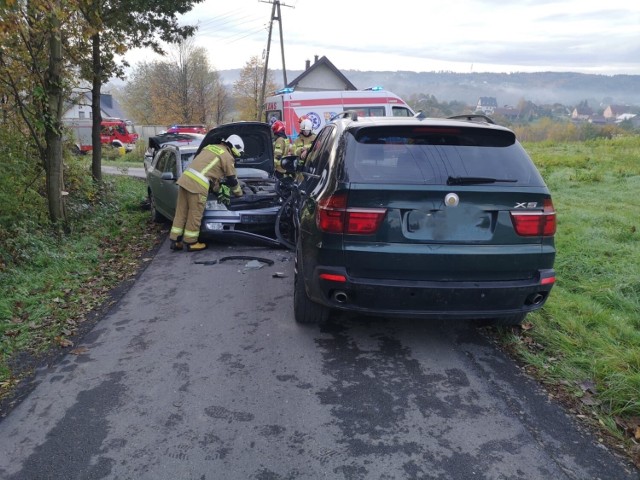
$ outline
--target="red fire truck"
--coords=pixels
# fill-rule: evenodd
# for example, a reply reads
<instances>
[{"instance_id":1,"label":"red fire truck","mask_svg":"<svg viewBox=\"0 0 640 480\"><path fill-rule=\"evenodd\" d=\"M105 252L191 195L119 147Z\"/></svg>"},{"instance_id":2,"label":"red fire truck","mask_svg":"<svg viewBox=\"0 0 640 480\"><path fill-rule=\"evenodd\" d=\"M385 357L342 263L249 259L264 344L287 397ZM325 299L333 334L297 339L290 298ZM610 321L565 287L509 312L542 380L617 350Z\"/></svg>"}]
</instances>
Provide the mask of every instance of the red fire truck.
<instances>
[{"instance_id":1,"label":"red fire truck","mask_svg":"<svg viewBox=\"0 0 640 480\"><path fill-rule=\"evenodd\" d=\"M316 133L337 114L347 110L355 110L359 116L414 116L414 112L399 96L380 87L374 87L363 90L353 91L295 91L290 88L281 89L265 99L266 121L270 123L278 119L285 123L285 132L292 141L299 135L299 123L301 118L307 118L312 121L314 134Z\"/></svg>"},{"instance_id":2,"label":"red fire truck","mask_svg":"<svg viewBox=\"0 0 640 480\"><path fill-rule=\"evenodd\" d=\"M101 125L101 134L100 136L102 145L109 145L118 148L122 147L127 151L132 151L139 137L138 133L131 133L126 122L123 120L115 118L103 118ZM64 121L65 126L72 136L74 147L74 151L79 154L88 152L92 150L92 119L70 119Z\"/></svg>"}]
</instances>

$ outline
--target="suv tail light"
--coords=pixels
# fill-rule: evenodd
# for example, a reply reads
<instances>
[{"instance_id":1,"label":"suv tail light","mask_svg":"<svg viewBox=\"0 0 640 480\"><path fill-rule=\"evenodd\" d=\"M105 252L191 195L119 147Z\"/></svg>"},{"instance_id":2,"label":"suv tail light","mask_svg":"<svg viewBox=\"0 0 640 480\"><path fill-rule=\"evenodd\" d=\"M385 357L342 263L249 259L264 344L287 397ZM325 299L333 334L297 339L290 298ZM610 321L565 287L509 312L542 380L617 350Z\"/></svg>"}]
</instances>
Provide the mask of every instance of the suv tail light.
<instances>
[{"instance_id":1,"label":"suv tail light","mask_svg":"<svg viewBox=\"0 0 640 480\"><path fill-rule=\"evenodd\" d=\"M516 233L521 236L553 236L556 231L556 213L551 199L544 199L543 211L530 212L528 211L511 211L510 214Z\"/></svg>"},{"instance_id":2,"label":"suv tail light","mask_svg":"<svg viewBox=\"0 0 640 480\"><path fill-rule=\"evenodd\" d=\"M319 208L317 217L317 224L319 229L324 232L331 233L357 234L362 235L371 234L376 232L386 213L386 209L382 208L357 208L351 207L347 208L347 192L339 192L319 202Z\"/></svg>"}]
</instances>

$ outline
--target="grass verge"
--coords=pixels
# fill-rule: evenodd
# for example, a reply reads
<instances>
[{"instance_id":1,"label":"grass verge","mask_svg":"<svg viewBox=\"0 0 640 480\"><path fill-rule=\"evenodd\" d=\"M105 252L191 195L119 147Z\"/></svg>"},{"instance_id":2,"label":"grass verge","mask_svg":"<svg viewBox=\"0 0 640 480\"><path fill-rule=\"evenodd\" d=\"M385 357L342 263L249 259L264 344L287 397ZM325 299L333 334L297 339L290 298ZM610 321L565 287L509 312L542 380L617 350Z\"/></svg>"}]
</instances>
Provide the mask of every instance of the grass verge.
<instances>
[{"instance_id":1,"label":"grass verge","mask_svg":"<svg viewBox=\"0 0 640 480\"><path fill-rule=\"evenodd\" d=\"M72 222L73 233L59 238L39 228L24 228L23 236L15 240L12 262L0 263L0 287L3 293L0 303L0 399L5 406L13 403L23 394L35 367L56 353L74 352L74 341L91 327L93 318L113 303L117 288L134 279L141 270L161 238L161 228L150 221L149 213L143 208L146 192L144 181L124 176L106 176L104 194L101 201L90 206ZM16 235L20 235L21 229L16 227Z\"/></svg>"},{"instance_id":2,"label":"grass verge","mask_svg":"<svg viewBox=\"0 0 640 480\"><path fill-rule=\"evenodd\" d=\"M600 439L630 454L636 465L640 466L640 198L640 137L634 136L573 143L533 143L524 145L542 173L551 191L558 216L556 272L557 281L548 301L542 310L529 316L523 329L501 330L501 342L525 363L528 371L539 378L552 394L564 402L576 416L601 431Z\"/></svg>"}]
</instances>

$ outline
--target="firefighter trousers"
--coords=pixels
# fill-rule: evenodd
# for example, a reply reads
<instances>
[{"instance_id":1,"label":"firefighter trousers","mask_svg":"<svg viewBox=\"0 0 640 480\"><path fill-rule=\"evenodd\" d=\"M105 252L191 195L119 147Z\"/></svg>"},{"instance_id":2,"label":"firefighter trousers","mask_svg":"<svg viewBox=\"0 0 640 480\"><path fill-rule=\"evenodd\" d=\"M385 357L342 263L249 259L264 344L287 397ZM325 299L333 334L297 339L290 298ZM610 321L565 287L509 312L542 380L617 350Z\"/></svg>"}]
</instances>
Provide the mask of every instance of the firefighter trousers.
<instances>
[{"instance_id":1,"label":"firefighter trousers","mask_svg":"<svg viewBox=\"0 0 640 480\"><path fill-rule=\"evenodd\" d=\"M179 187L176 210L170 234L170 240L176 241L181 238L187 244L197 243L200 230L201 223L207 198L207 196L199 193L193 193L181 187Z\"/></svg>"}]
</instances>

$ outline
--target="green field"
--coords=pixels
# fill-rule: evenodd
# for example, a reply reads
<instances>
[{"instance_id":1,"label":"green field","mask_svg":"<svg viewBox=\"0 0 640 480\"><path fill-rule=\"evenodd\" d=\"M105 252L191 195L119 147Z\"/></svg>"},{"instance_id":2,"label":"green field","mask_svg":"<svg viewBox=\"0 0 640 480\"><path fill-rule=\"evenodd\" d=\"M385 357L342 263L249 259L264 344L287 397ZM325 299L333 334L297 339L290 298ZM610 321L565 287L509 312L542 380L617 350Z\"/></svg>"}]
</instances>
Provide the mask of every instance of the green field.
<instances>
[{"instance_id":1,"label":"green field","mask_svg":"<svg viewBox=\"0 0 640 480\"><path fill-rule=\"evenodd\" d=\"M527 317L530 324L521 332L507 333L503 338L547 385L560 388L568 400L574 399L576 413L603 426L623 443L640 433L640 136L627 136L576 143L529 143L524 145L538 166L551 191L558 218L556 271L557 281L544 309Z\"/></svg>"}]
</instances>

